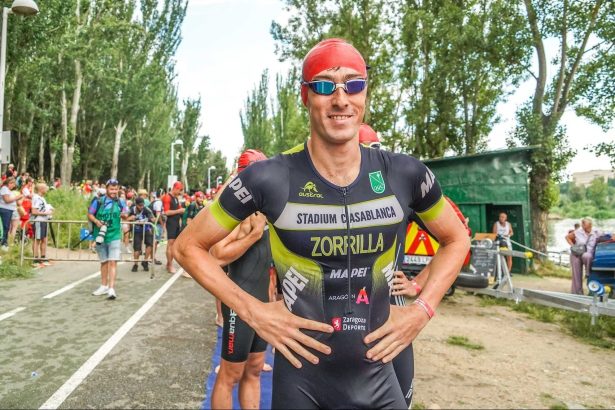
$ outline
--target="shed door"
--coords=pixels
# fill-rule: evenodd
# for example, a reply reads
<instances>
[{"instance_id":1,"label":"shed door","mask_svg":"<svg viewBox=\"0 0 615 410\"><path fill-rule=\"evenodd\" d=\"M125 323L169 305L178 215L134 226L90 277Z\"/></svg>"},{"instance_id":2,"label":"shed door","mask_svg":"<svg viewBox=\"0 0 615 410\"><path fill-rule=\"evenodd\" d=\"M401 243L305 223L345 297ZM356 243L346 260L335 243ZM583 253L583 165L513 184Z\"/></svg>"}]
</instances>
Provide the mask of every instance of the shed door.
<instances>
[{"instance_id":1,"label":"shed door","mask_svg":"<svg viewBox=\"0 0 615 410\"><path fill-rule=\"evenodd\" d=\"M498 219L500 212L505 212L508 216L508 221L511 223L513 231L513 235L511 239L517 242L525 244L525 235L523 219L522 206L520 205L499 205L487 205L486 210L488 227L488 231L491 232L494 224ZM527 265L525 260L520 258L513 258L513 272L519 272L526 273ZM522 251L524 250L513 244L513 249Z\"/></svg>"},{"instance_id":2,"label":"shed door","mask_svg":"<svg viewBox=\"0 0 615 410\"><path fill-rule=\"evenodd\" d=\"M463 215L467 218L469 218L469 222L468 224L471 230L473 235L478 232L490 232L490 228L487 227L485 223L485 216L484 205L472 204L457 204Z\"/></svg>"}]
</instances>

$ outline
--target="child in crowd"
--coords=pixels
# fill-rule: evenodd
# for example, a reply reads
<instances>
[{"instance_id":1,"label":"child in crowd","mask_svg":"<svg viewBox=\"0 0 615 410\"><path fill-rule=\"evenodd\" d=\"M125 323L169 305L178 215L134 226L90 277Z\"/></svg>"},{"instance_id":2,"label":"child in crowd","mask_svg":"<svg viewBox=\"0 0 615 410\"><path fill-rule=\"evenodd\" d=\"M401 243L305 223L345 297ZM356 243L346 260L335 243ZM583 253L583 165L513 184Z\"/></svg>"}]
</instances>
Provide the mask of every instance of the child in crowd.
<instances>
[{"instance_id":1,"label":"child in crowd","mask_svg":"<svg viewBox=\"0 0 615 410\"><path fill-rule=\"evenodd\" d=\"M32 208L31 212L33 217L34 227L33 256L35 265L41 264L46 266L51 264L46 257L47 240L48 230L48 222L53 212L53 207L48 203L44 197L48 191L48 186L44 183L38 183L35 187L32 202Z\"/></svg>"}]
</instances>

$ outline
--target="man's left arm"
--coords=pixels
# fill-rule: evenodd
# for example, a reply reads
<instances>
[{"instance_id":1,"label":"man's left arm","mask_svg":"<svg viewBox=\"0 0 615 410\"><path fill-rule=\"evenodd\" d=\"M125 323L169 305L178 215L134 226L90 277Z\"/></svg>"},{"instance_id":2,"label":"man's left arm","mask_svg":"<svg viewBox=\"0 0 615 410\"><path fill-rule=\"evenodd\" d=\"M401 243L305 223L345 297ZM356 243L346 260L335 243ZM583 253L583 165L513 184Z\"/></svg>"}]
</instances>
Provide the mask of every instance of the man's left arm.
<instances>
[{"instance_id":1,"label":"man's left arm","mask_svg":"<svg viewBox=\"0 0 615 410\"><path fill-rule=\"evenodd\" d=\"M421 330L425 327L440 303L446 292L457 277L470 246L469 238L463 225L448 202L444 201L443 209L438 217L430 221L424 221L426 226L434 235L440 244L440 248L430 263L430 271L417 302L401 307L392 305L389 319L385 324L364 338L367 344L378 341L367 353L368 358L376 361L381 360L386 363L392 360L415 339Z\"/></svg>"},{"instance_id":2,"label":"man's left arm","mask_svg":"<svg viewBox=\"0 0 615 410\"><path fill-rule=\"evenodd\" d=\"M266 223L266 219L263 214L257 212L243 221L226 237L210 248L210 254L215 258L221 266L225 266L233 262L239 258L255 243L262 237Z\"/></svg>"}]
</instances>

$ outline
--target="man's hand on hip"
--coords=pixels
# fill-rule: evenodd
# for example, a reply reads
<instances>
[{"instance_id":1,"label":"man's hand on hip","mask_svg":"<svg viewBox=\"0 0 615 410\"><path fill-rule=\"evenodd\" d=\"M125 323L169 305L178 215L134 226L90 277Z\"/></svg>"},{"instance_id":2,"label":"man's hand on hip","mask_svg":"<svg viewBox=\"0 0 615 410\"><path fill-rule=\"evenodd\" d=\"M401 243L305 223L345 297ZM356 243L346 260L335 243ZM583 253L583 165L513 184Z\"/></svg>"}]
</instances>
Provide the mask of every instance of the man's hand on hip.
<instances>
[{"instance_id":1,"label":"man's hand on hip","mask_svg":"<svg viewBox=\"0 0 615 410\"><path fill-rule=\"evenodd\" d=\"M287 309L282 300L271 303L262 303L257 309L253 309L249 325L265 340L278 350L296 368L302 367L301 363L294 355L298 354L313 364L318 364L318 357L305 348L307 347L325 354L331 354L331 348L304 334L300 329L313 330L332 334L333 329L330 325L296 316Z\"/></svg>"},{"instance_id":2,"label":"man's hand on hip","mask_svg":"<svg viewBox=\"0 0 615 410\"><path fill-rule=\"evenodd\" d=\"M391 305L389 319L379 328L365 337L364 342L367 344L377 341L379 342L366 353L367 358L376 361L381 360L386 363L391 361L411 343L425 326L429 320L429 318L423 309L415 304L407 306L397 306Z\"/></svg>"}]
</instances>

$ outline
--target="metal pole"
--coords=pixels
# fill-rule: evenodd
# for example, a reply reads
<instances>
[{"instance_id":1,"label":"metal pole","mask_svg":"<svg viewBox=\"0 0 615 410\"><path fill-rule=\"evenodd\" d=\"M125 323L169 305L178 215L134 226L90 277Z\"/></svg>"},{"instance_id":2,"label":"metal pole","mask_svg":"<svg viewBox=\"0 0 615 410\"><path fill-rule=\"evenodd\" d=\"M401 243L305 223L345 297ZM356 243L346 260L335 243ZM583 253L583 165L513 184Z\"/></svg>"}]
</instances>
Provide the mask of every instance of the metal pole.
<instances>
[{"instance_id":1,"label":"metal pole","mask_svg":"<svg viewBox=\"0 0 615 410\"><path fill-rule=\"evenodd\" d=\"M208 168L208 191L211 191L211 170L215 170L216 169L213 165Z\"/></svg>"},{"instance_id":2,"label":"metal pole","mask_svg":"<svg viewBox=\"0 0 615 410\"><path fill-rule=\"evenodd\" d=\"M5 80L6 58L7 29L8 15L11 11L9 8L3 6L2 23L2 34L0 49L0 134L3 130L4 99L5 89Z\"/></svg>"},{"instance_id":3,"label":"metal pole","mask_svg":"<svg viewBox=\"0 0 615 410\"><path fill-rule=\"evenodd\" d=\"M173 178L174 174L174 143L172 143L171 148L171 175Z\"/></svg>"}]
</instances>

